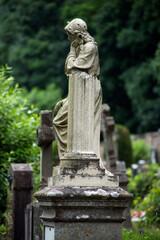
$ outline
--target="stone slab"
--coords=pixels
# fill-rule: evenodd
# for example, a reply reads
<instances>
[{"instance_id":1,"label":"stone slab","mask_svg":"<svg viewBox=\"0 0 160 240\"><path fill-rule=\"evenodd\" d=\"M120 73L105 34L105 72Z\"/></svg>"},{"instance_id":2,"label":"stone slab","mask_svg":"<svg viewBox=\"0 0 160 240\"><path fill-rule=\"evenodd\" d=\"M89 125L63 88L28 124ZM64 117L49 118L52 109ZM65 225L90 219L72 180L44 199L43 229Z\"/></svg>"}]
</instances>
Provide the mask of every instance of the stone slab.
<instances>
[{"instance_id":1,"label":"stone slab","mask_svg":"<svg viewBox=\"0 0 160 240\"><path fill-rule=\"evenodd\" d=\"M55 240L59 240L82 239L92 239L101 240L105 239L116 240L122 240L122 222L124 221L123 212L128 202L132 195L128 193L119 187L117 188L106 188L84 187L46 187L35 194L35 196L38 200L43 212L41 217L43 221L43 240L45 239L45 227L49 227L54 228L55 236Z\"/></svg>"}]
</instances>

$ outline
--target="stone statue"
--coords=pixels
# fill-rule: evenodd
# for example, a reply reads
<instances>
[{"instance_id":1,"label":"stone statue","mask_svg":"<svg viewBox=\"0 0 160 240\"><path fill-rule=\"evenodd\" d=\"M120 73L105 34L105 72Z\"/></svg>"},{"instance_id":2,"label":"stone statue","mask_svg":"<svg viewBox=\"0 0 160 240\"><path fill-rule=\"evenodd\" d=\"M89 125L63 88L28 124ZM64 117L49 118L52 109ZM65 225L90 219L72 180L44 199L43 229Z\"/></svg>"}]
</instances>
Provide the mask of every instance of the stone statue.
<instances>
[{"instance_id":1,"label":"stone statue","mask_svg":"<svg viewBox=\"0 0 160 240\"><path fill-rule=\"evenodd\" d=\"M67 57L65 65L65 73L68 77L73 74L79 72L83 72L93 77L95 82L94 87L94 117L93 121L94 126L93 141L93 149L95 154L100 158L100 120L101 116L102 94L101 87L99 79L99 71L100 73L99 62L98 49L97 44L94 39L87 31L87 25L83 20L79 19L75 19L69 22L65 28L65 30L68 36L68 40L71 42L70 51ZM54 111L54 118L53 122L55 131L55 135L58 147L59 157L61 158L65 154L67 147L67 136L68 114L68 97L56 104Z\"/></svg>"},{"instance_id":2,"label":"stone statue","mask_svg":"<svg viewBox=\"0 0 160 240\"><path fill-rule=\"evenodd\" d=\"M100 128L102 97L102 93L99 78L99 61L97 44L87 31L87 25L82 19L73 19L65 28L71 43L70 51L67 57L65 67L65 73L68 78L69 86L68 97L55 105L54 113L55 117L53 122L60 159L60 165L53 167L53 176L48 178L48 186L38 191L35 195L43 212L41 216L43 223L43 239L47 239L47 235L51 237L50 239L63 240L78 239L76 238L85 239L87 235L87 240L95 239L99 240L104 239L115 239L122 240L122 232L123 212L128 205L128 201L132 196L119 187L118 177L109 172L108 170L104 169L100 161L99 153L100 139Z\"/></svg>"}]
</instances>

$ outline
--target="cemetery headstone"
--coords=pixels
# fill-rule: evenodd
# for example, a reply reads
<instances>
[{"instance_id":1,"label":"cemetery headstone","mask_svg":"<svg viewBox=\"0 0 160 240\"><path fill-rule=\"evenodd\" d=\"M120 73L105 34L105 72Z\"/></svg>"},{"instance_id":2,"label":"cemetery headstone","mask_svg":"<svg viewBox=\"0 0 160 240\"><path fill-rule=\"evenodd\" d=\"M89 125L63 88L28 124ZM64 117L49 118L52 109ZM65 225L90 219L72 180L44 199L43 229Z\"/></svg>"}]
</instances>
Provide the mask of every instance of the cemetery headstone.
<instances>
[{"instance_id":1,"label":"cemetery headstone","mask_svg":"<svg viewBox=\"0 0 160 240\"><path fill-rule=\"evenodd\" d=\"M110 108L107 104L103 104L102 107L102 128L104 139L105 146L106 152L107 164L107 168L112 172L116 173L117 170L116 165L115 144L114 146L113 138L115 130L115 124L114 119L111 115L110 117Z\"/></svg>"},{"instance_id":2,"label":"cemetery headstone","mask_svg":"<svg viewBox=\"0 0 160 240\"><path fill-rule=\"evenodd\" d=\"M47 181L49 179L47 178L52 176L53 161L52 152L52 142L54 139L54 133L52 119L52 111L41 111L41 126L37 127L37 145L41 147L41 158L40 162L41 180L41 187L47 186Z\"/></svg>"},{"instance_id":3,"label":"cemetery headstone","mask_svg":"<svg viewBox=\"0 0 160 240\"><path fill-rule=\"evenodd\" d=\"M119 173L119 184L121 188L127 191L128 190L127 187L129 181L128 180L127 174L126 171L126 165L124 161L118 161L117 159L116 163L117 169ZM123 224L124 227L128 229L132 228L132 225L130 212L129 202L128 205L126 209L125 208L123 215L124 213L125 220Z\"/></svg>"},{"instance_id":4,"label":"cemetery headstone","mask_svg":"<svg viewBox=\"0 0 160 240\"><path fill-rule=\"evenodd\" d=\"M32 200L33 178L33 171L31 165L27 164L11 164L8 174L9 178L8 196L7 215L7 239L18 240L24 240L25 238L25 209L28 203L29 204Z\"/></svg>"},{"instance_id":5,"label":"cemetery headstone","mask_svg":"<svg viewBox=\"0 0 160 240\"><path fill-rule=\"evenodd\" d=\"M38 201L35 201L30 204L27 205L25 213L25 240L41 240L42 238L42 222L40 218L40 217L42 214L42 210L40 206Z\"/></svg>"},{"instance_id":6,"label":"cemetery headstone","mask_svg":"<svg viewBox=\"0 0 160 240\"><path fill-rule=\"evenodd\" d=\"M110 116L110 108L107 104L103 104L102 113L103 125L102 130L103 128L103 133L104 137L106 150L108 158L108 162L109 168L111 172L119 177L119 186L123 189L127 191L128 178L126 172L126 166L124 161L118 161L116 157L115 151L118 152L118 145L114 138L115 136L115 125L114 118ZM124 221L123 226L127 228L131 228L132 226L131 221L129 203L127 207L124 211L124 216L126 220ZM118 135L117 137L116 141L118 139Z\"/></svg>"},{"instance_id":7,"label":"cemetery headstone","mask_svg":"<svg viewBox=\"0 0 160 240\"><path fill-rule=\"evenodd\" d=\"M47 184L48 178L52 176L53 165L52 146L52 142L55 138L54 137L54 133L52 119L52 111L41 111L41 126L37 127L36 137L37 145L41 147L40 168L41 182L39 188L41 189L48 185ZM41 240L42 238L42 231L41 227L42 223L40 217L42 213L41 207L39 205L38 201L30 202L30 204L26 207L25 220L26 227L25 230L25 240Z\"/></svg>"},{"instance_id":8,"label":"cemetery headstone","mask_svg":"<svg viewBox=\"0 0 160 240\"><path fill-rule=\"evenodd\" d=\"M158 155L158 151L156 147L152 146L151 150L150 161L151 164L159 163Z\"/></svg>"},{"instance_id":9,"label":"cemetery headstone","mask_svg":"<svg viewBox=\"0 0 160 240\"><path fill-rule=\"evenodd\" d=\"M101 106L102 98L99 77L99 64L97 44L87 31L87 25L82 19L75 19L68 23L65 29L71 42L71 48L65 64L65 72L69 80L69 93L68 98L58 103L55 109L56 114L54 121L55 136L57 141L60 159L60 165L54 168L53 176L49 178L48 186L38 191L35 195L43 211L41 218L43 221L43 229L42 240L61 240L80 239L97 240L108 239L112 240L117 239L122 240L122 233L123 211L127 206L128 200L133 196L119 187L118 178L104 168L100 160L100 128Z\"/></svg>"},{"instance_id":10,"label":"cemetery headstone","mask_svg":"<svg viewBox=\"0 0 160 240\"><path fill-rule=\"evenodd\" d=\"M138 164L132 164L131 166L133 177L135 177L138 173L138 168L139 168Z\"/></svg>"}]
</instances>

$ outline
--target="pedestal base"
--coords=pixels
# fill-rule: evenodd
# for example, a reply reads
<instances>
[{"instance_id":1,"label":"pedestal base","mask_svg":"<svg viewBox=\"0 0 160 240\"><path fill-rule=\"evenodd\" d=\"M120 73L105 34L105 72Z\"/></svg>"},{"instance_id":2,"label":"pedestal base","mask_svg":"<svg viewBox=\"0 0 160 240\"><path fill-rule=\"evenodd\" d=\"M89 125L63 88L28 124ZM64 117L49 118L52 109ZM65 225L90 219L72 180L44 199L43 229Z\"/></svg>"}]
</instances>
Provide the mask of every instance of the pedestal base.
<instances>
[{"instance_id":1,"label":"pedestal base","mask_svg":"<svg viewBox=\"0 0 160 240\"><path fill-rule=\"evenodd\" d=\"M113 240L122 240L122 223L124 220L123 216L123 212L127 205L129 198L133 196L119 187L118 188L76 187L48 187L41 190L34 195L39 201L39 203L43 211L43 213L41 217L43 221L43 240L47 240L46 239L49 230L52 235L54 240L78 240L76 239L85 240L102 240L106 239Z\"/></svg>"},{"instance_id":2,"label":"pedestal base","mask_svg":"<svg viewBox=\"0 0 160 240\"><path fill-rule=\"evenodd\" d=\"M89 154L67 153L61 160L60 166L55 167L53 170L53 177L49 178L48 182L48 186L78 186L85 187L83 186L94 187L107 187L105 186L112 187L117 187L119 186L118 177L114 175L105 169L104 168L100 168L99 159L100 158L97 158L95 154Z\"/></svg>"}]
</instances>

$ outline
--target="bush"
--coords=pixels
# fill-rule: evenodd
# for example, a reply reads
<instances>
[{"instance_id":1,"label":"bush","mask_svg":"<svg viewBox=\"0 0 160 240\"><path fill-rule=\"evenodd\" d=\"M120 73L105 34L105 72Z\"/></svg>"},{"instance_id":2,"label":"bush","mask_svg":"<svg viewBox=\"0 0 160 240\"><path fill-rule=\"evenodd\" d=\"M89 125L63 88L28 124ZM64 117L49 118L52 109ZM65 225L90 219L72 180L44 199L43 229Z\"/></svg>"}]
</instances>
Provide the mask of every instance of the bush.
<instances>
[{"instance_id":1,"label":"bush","mask_svg":"<svg viewBox=\"0 0 160 240\"><path fill-rule=\"evenodd\" d=\"M11 163L31 163L34 170L35 176L39 176L39 149L36 145L35 141L36 131L36 127L40 124L40 120L37 114L35 114L35 110L33 106L29 107L27 101L23 97L19 88L17 84L13 87L14 79L10 75L10 67L1 67L0 70L0 133L0 183L0 195L1 209L3 213L6 208L7 181L7 172L9 167ZM2 221L4 215L1 213Z\"/></svg>"},{"instance_id":2,"label":"bush","mask_svg":"<svg viewBox=\"0 0 160 240\"><path fill-rule=\"evenodd\" d=\"M134 230L136 231L130 230L128 231L127 229L123 229L122 234L123 238L121 239L126 240L145 240L143 239L150 240L159 240L160 238L160 233L158 229L152 232L146 229L145 229L143 233L138 232L140 231Z\"/></svg>"},{"instance_id":3,"label":"bush","mask_svg":"<svg viewBox=\"0 0 160 240\"><path fill-rule=\"evenodd\" d=\"M148 160L150 156L150 147L146 144L145 140L132 140L133 154L133 162L136 163L140 160L142 159L143 160Z\"/></svg>"},{"instance_id":4,"label":"bush","mask_svg":"<svg viewBox=\"0 0 160 240\"><path fill-rule=\"evenodd\" d=\"M145 212L145 218L143 218L145 226L149 226L154 225L160 227L160 178L159 165L157 164L151 164L153 165L149 165L147 169L142 173L138 175L133 178L130 174L129 177L128 191L132 193L135 197L132 204L136 211L140 212L141 211ZM143 224L140 221L139 225ZM128 169L128 173L130 173L130 172Z\"/></svg>"},{"instance_id":5,"label":"bush","mask_svg":"<svg viewBox=\"0 0 160 240\"><path fill-rule=\"evenodd\" d=\"M31 104L34 104L35 107L38 108L38 111L43 110L52 110L56 104L56 103L62 99L62 93L61 89L56 87L54 83L50 83L46 88L47 89L40 89L36 87L32 88L30 92L25 88L22 89L24 95Z\"/></svg>"},{"instance_id":6,"label":"bush","mask_svg":"<svg viewBox=\"0 0 160 240\"><path fill-rule=\"evenodd\" d=\"M129 177L128 191L134 195L134 199L133 202L134 206L137 206L137 204L142 202L142 201L149 192L151 189L153 182L154 182L158 179L157 178L156 174L158 169L158 164L153 164L147 167L149 168L144 171L146 172L141 173L133 178L134 177L130 176Z\"/></svg>"},{"instance_id":7,"label":"bush","mask_svg":"<svg viewBox=\"0 0 160 240\"><path fill-rule=\"evenodd\" d=\"M144 209L146 212L146 216L147 224L151 225L153 224L158 226L159 228L160 226L160 175L159 178L156 182L153 183L150 191L146 197L144 199L140 205L139 208Z\"/></svg>"},{"instance_id":8,"label":"bush","mask_svg":"<svg viewBox=\"0 0 160 240\"><path fill-rule=\"evenodd\" d=\"M130 133L128 129L125 127L121 125L116 125L116 130L117 128L119 137L118 139L118 157L120 161L124 161L126 162L126 166L129 167L131 166L133 159L132 150L132 146L130 137Z\"/></svg>"}]
</instances>

